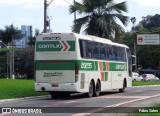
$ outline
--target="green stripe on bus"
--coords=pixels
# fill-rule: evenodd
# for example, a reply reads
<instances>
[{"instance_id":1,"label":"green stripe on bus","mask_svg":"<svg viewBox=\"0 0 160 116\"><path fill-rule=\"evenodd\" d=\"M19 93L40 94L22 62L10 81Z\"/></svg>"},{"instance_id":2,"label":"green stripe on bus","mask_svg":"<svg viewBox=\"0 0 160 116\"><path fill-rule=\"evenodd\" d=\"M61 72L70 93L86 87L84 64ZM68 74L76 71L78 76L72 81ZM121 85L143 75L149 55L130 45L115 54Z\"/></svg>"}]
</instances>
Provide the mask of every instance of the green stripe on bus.
<instances>
[{"instance_id":1,"label":"green stripe on bus","mask_svg":"<svg viewBox=\"0 0 160 116\"><path fill-rule=\"evenodd\" d=\"M82 60L39 60L35 61L36 66L36 70L75 70L75 63L79 64L78 65L79 70L86 71L84 70L89 71L98 71L99 67L98 65L98 61L94 61ZM113 62L108 63L110 64L109 67L109 71L127 71L127 63L121 63ZM106 62L103 62L103 71L106 71Z\"/></svg>"},{"instance_id":2,"label":"green stripe on bus","mask_svg":"<svg viewBox=\"0 0 160 116\"><path fill-rule=\"evenodd\" d=\"M96 60L94 63L95 68L93 69L96 71L98 71L98 62Z\"/></svg>"},{"instance_id":3,"label":"green stripe on bus","mask_svg":"<svg viewBox=\"0 0 160 116\"><path fill-rule=\"evenodd\" d=\"M36 52L50 52L53 51L51 52L56 51L75 51L75 41L39 41L37 42L36 43Z\"/></svg>"},{"instance_id":4,"label":"green stripe on bus","mask_svg":"<svg viewBox=\"0 0 160 116\"><path fill-rule=\"evenodd\" d=\"M94 71L95 66L94 65L94 61L89 61L83 60L79 60L77 61L79 68L79 70L85 70Z\"/></svg>"},{"instance_id":5,"label":"green stripe on bus","mask_svg":"<svg viewBox=\"0 0 160 116\"><path fill-rule=\"evenodd\" d=\"M75 41L67 41L68 45L69 43L70 49L67 51L75 51Z\"/></svg>"},{"instance_id":6,"label":"green stripe on bus","mask_svg":"<svg viewBox=\"0 0 160 116\"><path fill-rule=\"evenodd\" d=\"M75 62L71 61L73 62L69 61L37 61L36 64L36 70L75 70Z\"/></svg>"},{"instance_id":7,"label":"green stripe on bus","mask_svg":"<svg viewBox=\"0 0 160 116\"><path fill-rule=\"evenodd\" d=\"M103 62L103 71L106 71L106 62Z\"/></svg>"},{"instance_id":8,"label":"green stripe on bus","mask_svg":"<svg viewBox=\"0 0 160 116\"><path fill-rule=\"evenodd\" d=\"M105 72L105 81L108 81L108 72Z\"/></svg>"},{"instance_id":9,"label":"green stripe on bus","mask_svg":"<svg viewBox=\"0 0 160 116\"><path fill-rule=\"evenodd\" d=\"M36 42L36 51L38 52L51 51L61 51L63 47L59 41L39 41L41 42Z\"/></svg>"},{"instance_id":10,"label":"green stripe on bus","mask_svg":"<svg viewBox=\"0 0 160 116\"><path fill-rule=\"evenodd\" d=\"M116 63L110 62L110 71L125 71L126 67L126 63Z\"/></svg>"}]
</instances>

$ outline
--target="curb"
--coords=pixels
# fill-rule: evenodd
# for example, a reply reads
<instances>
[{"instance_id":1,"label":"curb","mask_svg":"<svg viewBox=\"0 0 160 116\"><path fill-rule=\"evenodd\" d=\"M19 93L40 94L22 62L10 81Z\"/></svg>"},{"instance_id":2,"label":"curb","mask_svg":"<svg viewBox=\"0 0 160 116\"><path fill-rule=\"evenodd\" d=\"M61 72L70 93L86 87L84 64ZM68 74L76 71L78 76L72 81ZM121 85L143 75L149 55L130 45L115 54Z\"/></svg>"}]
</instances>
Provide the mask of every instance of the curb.
<instances>
[{"instance_id":1,"label":"curb","mask_svg":"<svg viewBox=\"0 0 160 116\"><path fill-rule=\"evenodd\" d=\"M5 99L0 100L0 105L2 103L16 101L20 100L33 99L40 98L49 97L51 95L44 95L40 96L36 96L28 97L19 98Z\"/></svg>"}]
</instances>

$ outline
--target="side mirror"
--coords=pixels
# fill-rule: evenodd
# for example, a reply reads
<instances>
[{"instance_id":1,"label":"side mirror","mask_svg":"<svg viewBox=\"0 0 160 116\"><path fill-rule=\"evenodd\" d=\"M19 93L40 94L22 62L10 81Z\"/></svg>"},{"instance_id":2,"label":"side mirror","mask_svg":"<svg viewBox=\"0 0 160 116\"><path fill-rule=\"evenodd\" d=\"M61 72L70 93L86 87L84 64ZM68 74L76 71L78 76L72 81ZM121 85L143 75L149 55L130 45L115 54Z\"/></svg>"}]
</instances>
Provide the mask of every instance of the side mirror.
<instances>
[{"instance_id":1,"label":"side mirror","mask_svg":"<svg viewBox=\"0 0 160 116\"><path fill-rule=\"evenodd\" d=\"M136 56L135 55L131 55L132 59L132 66L135 66L136 64Z\"/></svg>"}]
</instances>

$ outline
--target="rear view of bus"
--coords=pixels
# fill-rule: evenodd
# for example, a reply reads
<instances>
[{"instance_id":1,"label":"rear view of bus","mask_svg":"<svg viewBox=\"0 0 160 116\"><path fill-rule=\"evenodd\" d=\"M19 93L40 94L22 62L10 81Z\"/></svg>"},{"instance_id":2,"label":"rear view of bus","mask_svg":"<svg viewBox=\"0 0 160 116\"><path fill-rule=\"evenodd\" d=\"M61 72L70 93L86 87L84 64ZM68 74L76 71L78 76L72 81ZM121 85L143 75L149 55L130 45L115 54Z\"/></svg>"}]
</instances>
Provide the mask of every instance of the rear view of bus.
<instances>
[{"instance_id":1,"label":"rear view of bus","mask_svg":"<svg viewBox=\"0 0 160 116\"><path fill-rule=\"evenodd\" d=\"M61 95L65 96L69 96L70 93L78 91L76 83L77 79L76 78L76 73L78 73L78 71L75 60L76 60L77 56L76 51L76 38L75 34L69 33L70 34L52 33L45 33L47 34L42 34L37 37L35 49L35 90L37 91L50 92L51 96L53 97L57 97Z\"/></svg>"}]
</instances>

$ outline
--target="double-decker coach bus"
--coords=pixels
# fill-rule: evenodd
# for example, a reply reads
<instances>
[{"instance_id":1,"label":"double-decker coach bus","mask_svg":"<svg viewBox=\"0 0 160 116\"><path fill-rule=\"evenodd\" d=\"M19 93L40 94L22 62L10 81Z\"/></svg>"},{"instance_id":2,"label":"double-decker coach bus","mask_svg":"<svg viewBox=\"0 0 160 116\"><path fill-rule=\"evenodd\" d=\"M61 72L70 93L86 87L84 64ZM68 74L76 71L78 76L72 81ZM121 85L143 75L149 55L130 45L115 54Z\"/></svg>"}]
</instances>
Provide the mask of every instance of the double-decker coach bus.
<instances>
[{"instance_id":1,"label":"double-decker coach bus","mask_svg":"<svg viewBox=\"0 0 160 116\"><path fill-rule=\"evenodd\" d=\"M110 40L88 35L81 35L73 33L43 33L38 36L36 40L35 51L35 91L50 92L52 99L61 96L70 96L71 93L85 93L89 97L95 96L99 96L100 92L104 92L108 90L115 89L119 90L119 92L124 92L125 88L131 86L132 82L132 77L131 79L132 71L132 63L131 54L129 49L126 45L115 43Z\"/></svg>"}]
</instances>

